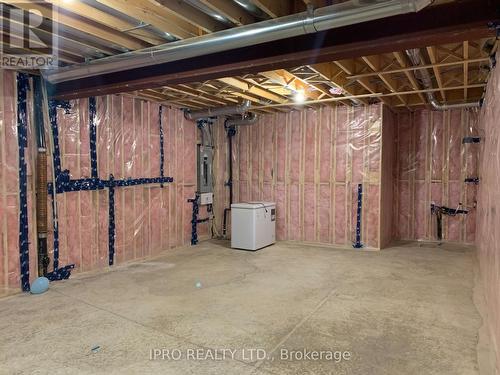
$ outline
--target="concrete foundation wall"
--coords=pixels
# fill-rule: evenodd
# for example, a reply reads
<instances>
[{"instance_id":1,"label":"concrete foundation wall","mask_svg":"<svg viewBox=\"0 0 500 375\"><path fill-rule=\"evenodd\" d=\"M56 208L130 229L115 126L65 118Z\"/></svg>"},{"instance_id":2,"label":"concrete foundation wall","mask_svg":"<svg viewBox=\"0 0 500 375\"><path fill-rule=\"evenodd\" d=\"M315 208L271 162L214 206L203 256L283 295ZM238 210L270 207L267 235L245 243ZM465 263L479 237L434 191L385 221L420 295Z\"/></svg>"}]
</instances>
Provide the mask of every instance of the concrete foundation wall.
<instances>
[{"instance_id":1,"label":"concrete foundation wall","mask_svg":"<svg viewBox=\"0 0 500 375\"><path fill-rule=\"evenodd\" d=\"M488 84L485 100L480 116L478 135L482 138L480 158L480 182L478 196L478 210L477 233L476 241L481 275L483 281L488 311L488 323L490 330L490 334L496 355L497 365L497 374L500 374L500 128L499 124L500 114L500 71L498 66L494 69Z\"/></svg>"}]
</instances>

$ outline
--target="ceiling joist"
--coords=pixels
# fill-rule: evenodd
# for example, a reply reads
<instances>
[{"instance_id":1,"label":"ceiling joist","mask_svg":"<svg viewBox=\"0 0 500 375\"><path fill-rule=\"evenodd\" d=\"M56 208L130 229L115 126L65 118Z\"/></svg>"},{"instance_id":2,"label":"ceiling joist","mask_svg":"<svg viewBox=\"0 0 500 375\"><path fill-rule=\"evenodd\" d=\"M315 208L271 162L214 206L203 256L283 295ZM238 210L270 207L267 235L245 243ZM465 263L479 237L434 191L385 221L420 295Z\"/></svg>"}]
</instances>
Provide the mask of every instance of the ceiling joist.
<instances>
[{"instance_id":1,"label":"ceiling joist","mask_svg":"<svg viewBox=\"0 0 500 375\"><path fill-rule=\"evenodd\" d=\"M408 15L394 18L392 30L383 27L384 20L369 23L377 35L362 33L364 25L354 25L321 33L322 38L304 36L215 55L210 60L196 59L197 63L178 63L142 70L138 79L134 74L87 79L70 89L62 88L64 98L128 91L135 92L139 97L195 108L230 105L249 100L263 112L298 108L297 93L303 92L307 105L315 106L324 103L367 104L378 100L394 108L428 104L426 93L437 92L442 103L478 100L486 78L484 67L489 58L483 47L490 34L479 27L488 16L484 0L459 2L440 2L420 15ZM324 0L252 0L252 6L225 0L200 0L200 4L177 0L53 0L17 2L6 0L6 4L31 12L33 18L40 14L46 19L38 30L41 41L32 40L32 48L55 37L59 38L56 50L61 64L73 64L166 43L178 39L186 39L223 30L233 26L252 24L260 19L282 17L305 9L305 5L324 6L332 3ZM405 48L414 48L418 41L427 65L412 67L404 52ZM426 68L431 74L435 88L424 90L418 72ZM56 34L51 34L48 19L61 26ZM24 39L12 34L11 39L25 48ZM12 22L14 28L22 28L22 23ZM150 75L156 68L161 76ZM409 22L418 16L421 23ZM183 70L186 65L194 67L191 71Z\"/></svg>"}]
</instances>

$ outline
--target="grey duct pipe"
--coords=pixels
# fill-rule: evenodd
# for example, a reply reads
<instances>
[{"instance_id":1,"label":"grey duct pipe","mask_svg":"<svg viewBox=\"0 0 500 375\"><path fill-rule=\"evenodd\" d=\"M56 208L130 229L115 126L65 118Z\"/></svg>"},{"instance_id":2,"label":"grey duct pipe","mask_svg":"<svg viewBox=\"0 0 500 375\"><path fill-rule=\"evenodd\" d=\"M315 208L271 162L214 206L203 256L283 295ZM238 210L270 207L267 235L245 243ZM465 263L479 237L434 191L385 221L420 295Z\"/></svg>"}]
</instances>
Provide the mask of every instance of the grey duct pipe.
<instances>
[{"instance_id":1,"label":"grey duct pipe","mask_svg":"<svg viewBox=\"0 0 500 375\"><path fill-rule=\"evenodd\" d=\"M217 107L194 111L186 110L184 113L185 118L189 120L198 120L196 119L215 117L227 115L238 114L244 114L249 109L251 104L249 100L245 100L241 105Z\"/></svg>"},{"instance_id":2,"label":"grey duct pipe","mask_svg":"<svg viewBox=\"0 0 500 375\"><path fill-rule=\"evenodd\" d=\"M258 115L254 112L250 112L246 117L230 119L227 119L225 123L226 124L226 128L234 126L245 126L252 125L256 123L258 119Z\"/></svg>"},{"instance_id":3,"label":"grey duct pipe","mask_svg":"<svg viewBox=\"0 0 500 375\"><path fill-rule=\"evenodd\" d=\"M223 15L220 13L215 11L199 0L185 0L183 1L195 8L208 15L219 22L221 22L227 26L234 26L234 23L233 23Z\"/></svg>"},{"instance_id":4,"label":"grey duct pipe","mask_svg":"<svg viewBox=\"0 0 500 375\"><path fill-rule=\"evenodd\" d=\"M480 107L481 105L479 101L470 102L466 103L452 104L440 104L436 98L434 92L426 92L426 95L432 108L436 110L441 111L452 109L469 108ZM422 66L426 64L421 53L419 49L409 49L411 50L406 50L406 54L414 66ZM420 79L425 89L433 89L432 79L427 69L422 69L414 72L415 75L420 74Z\"/></svg>"},{"instance_id":5,"label":"grey duct pipe","mask_svg":"<svg viewBox=\"0 0 500 375\"><path fill-rule=\"evenodd\" d=\"M233 0L233 2L237 4L246 10L255 17L262 20L271 18L268 15L253 3L252 0Z\"/></svg>"},{"instance_id":6,"label":"grey duct pipe","mask_svg":"<svg viewBox=\"0 0 500 375\"><path fill-rule=\"evenodd\" d=\"M365 22L397 15L416 12L431 4L434 0L380 0L366 1L352 0L348 2L333 5L274 19L264 21L183 40L96 60L86 63L57 69L45 72L46 77L49 82L54 84L92 76L145 67L158 64L176 61L258 44Z\"/></svg>"}]
</instances>

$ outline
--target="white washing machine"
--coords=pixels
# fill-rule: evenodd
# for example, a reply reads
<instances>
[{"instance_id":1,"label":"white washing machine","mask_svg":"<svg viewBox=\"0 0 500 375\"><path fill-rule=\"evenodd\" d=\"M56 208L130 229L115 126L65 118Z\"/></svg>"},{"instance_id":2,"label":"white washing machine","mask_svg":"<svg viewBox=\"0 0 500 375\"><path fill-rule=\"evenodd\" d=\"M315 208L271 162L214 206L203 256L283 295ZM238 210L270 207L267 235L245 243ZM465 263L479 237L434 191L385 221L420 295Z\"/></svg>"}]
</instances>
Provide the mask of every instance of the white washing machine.
<instances>
[{"instance_id":1,"label":"white washing machine","mask_svg":"<svg viewBox=\"0 0 500 375\"><path fill-rule=\"evenodd\" d=\"M276 206L273 202L247 202L245 203L236 203L231 205L231 248L250 250L254 251L275 243Z\"/></svg>"}]
</instances>

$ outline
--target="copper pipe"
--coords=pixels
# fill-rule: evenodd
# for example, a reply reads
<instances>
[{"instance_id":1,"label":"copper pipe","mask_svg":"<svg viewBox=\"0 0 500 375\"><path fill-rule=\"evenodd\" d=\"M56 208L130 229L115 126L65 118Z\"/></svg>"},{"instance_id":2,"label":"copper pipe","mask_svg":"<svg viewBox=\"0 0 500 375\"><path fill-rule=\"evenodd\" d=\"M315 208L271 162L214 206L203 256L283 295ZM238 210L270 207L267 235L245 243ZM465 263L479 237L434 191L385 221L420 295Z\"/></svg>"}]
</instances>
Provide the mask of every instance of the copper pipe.
<instances>
[{"instance_id":1,"label":"copper pipe","mask_svg":"<svg viewBox=\"0 0 500 375\"><path fill-rule=\"evenodd\" d=\"M36 203L37 233L40 235L47 235L48 220L47 215L47 155L45 149L39 149L37 156L36 184Z\"/></svg>"},{"instance_id":2,"label":"copper pipe","mask_svg":"<svg viewBox=\"0 0 500 375\"><path fill-rule=\"evenodd\" d=\"M48 196L47 175L47 153L45 141L45 131L43 109L44 98L43 98L41 77L33 77L33 89L34 93L33 97L34 121L35 126L38 151L36 159L36 169L35 173L36 183L36 203L37 235L38 276L45 276L48 271L48 265L50 260L48 256L47 238L48 228L47 205Z\"/></svg>"}]
</instances>

